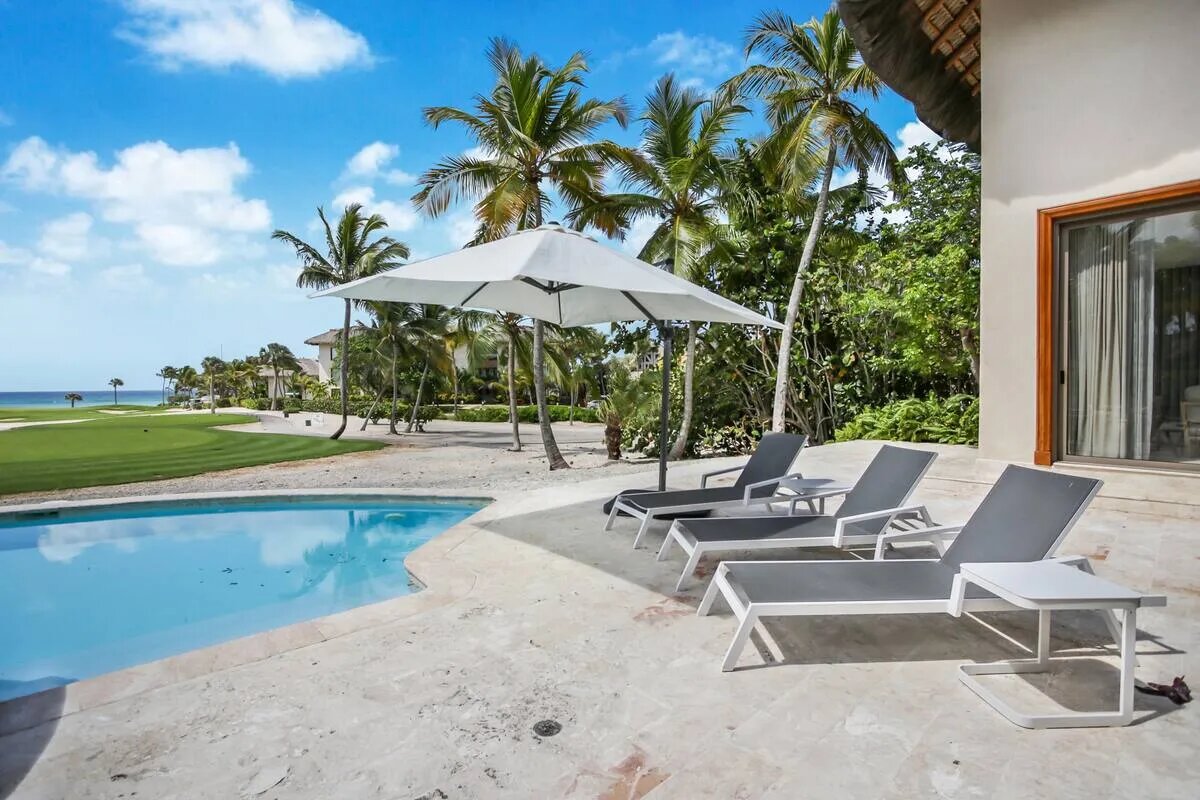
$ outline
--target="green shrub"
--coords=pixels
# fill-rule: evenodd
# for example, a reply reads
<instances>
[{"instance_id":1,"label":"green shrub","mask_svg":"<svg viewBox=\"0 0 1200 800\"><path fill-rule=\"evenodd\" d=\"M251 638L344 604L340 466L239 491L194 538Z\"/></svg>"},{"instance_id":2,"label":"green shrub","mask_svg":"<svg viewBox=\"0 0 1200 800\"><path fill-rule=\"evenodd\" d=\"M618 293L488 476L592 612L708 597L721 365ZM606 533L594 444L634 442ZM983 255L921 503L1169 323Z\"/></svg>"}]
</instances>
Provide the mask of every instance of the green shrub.
<instances>
[{"instance_id":1,"label":"green shrub","mask_svg":"<svg viewBox=\"0 0 1200 800\"><path fill-rule=\"evenodd\" d=\"M465 422L507 422L509 411L507 406L493 405L483 406L460 406L456 415L451 411L446 415ZM548 405L548 412L552 422L567 422L570 417L570 407L565 405ZM530 424L537 423L537 411L535 405L518 406L518 418L520 422ZM574 420L580 422L600 422L596 410L577 406L574 411Z\"/></svg>"},{"instance_id":2,"label":"green shrub","mask_svg":"<svg viewBox=\"0 0 1200 800\"><path fill-rule=\"evenodd\" d=\"M282 408L285 413L298 413L303 410L301 401L294 398L284 398Z\"/></svg>"},{"instance_id":3,"label":"green shrub","mask_svg":"<svg viewBox=\"0 0 1200 800\"><path fill-rule=\"evenodd\" d=\"M713 428L707 428L703 430L695 445L696 456L705 457L712 457L750 454L755 450L762 437L763 431L761 425L745 423Z\"/></svg>"},{"instance_id":4,"label":"green shrub","mask_svg":"<svg viewBox=\"0 0 1200 800\"><path fill-rule=\"evenodd\" d=\"M237 405L243 408L254 410L264 410L269 408L269 401L263 399L250 397L242 397L237 399Z\"/></svg>"},{"instance_id":5,"label":"green shrub","mask_svg":"<svg viewBox=\"0 0 1200 800\"><path fill-rule=\"evenodd\" d=\"M879 408L867 408L835 432L835 442L864 439L978 445L979 411L979 398L960 393L947 398L911 398L895 401Z\"/></svg>"}]
</instances>

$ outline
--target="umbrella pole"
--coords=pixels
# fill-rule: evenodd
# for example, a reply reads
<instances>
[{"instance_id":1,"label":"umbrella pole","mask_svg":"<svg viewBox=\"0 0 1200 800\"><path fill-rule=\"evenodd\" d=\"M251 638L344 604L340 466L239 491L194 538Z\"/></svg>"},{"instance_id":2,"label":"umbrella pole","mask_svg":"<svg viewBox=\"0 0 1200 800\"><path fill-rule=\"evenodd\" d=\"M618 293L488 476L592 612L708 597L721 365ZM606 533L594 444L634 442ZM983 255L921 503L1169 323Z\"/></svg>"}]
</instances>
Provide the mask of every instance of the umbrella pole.
<instances>
[{"instance_id":1,"label":"umbrella pole","mask_svg":"<svg viewBox=\"0 0 1200 800\"><path fill-rule=\"evenodd\" d=\"M661 372L662 376L660 418L658 490L663 492L666 488L666 482L668 447L667 442L669 433L670 377L673 331L665 322L660 327L660 335L663 350L662 355Z\"/></svg>"}]
</instances>

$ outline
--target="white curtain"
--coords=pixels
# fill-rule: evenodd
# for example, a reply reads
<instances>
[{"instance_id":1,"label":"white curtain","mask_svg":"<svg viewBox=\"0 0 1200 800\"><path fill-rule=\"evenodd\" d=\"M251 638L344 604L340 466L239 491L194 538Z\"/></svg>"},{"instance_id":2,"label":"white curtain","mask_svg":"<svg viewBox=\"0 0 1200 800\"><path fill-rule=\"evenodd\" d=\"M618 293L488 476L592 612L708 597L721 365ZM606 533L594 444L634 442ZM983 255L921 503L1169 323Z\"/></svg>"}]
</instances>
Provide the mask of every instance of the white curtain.
<instances>
[{"instance_id":1,"label":"white curtain","mask_svg":"<svg viewBox=\"0 0 1200 800\"><path fill-rule=\"evenodd\" d=\"M1154 279L1153 238L1138 235L1154 222L1149 221L1097 224L1068 231L1066 247L1068 310L1067 318L1068 361L1067 418L1068 452L1073 455L1128 459L1148 459L1153 430L1153 301Z\"/></svg>"}]
</instances>

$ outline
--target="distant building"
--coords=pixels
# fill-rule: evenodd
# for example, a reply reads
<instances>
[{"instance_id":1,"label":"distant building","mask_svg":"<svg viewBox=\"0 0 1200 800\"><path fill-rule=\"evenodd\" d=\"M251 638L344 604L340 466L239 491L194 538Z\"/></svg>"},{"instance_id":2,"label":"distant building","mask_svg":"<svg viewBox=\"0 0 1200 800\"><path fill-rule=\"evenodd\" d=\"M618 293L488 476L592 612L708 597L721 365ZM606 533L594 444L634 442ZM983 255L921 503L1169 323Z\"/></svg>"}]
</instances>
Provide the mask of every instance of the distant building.
<instances>
[{"instance_id":1,"label":"distant building","mask_svg":"<svg viewBox=\"0 0 1200 800\"><path fill-rule=\"evenodd\" d=\"M333 375L333 354L340 341L342 328L334 328L305 340L305 344L316 346L318 350L317 357L315 361L317 372L305 374L311 374L324 384L335 385L337 382ZM357 325L350 328L351 337L359 335L366 330L365 326ZM302 363L306 361L314 361L311 359L299 359Z\"/></svg>"},{"instance_id":2,"label":"distant building","mask_svg":"<svg viewBox=\"0 0 1200 800\"><path fill-rule=\"evenodd\" d=\"M266 383L268 398L273 402L277 397L282 398L287 397L289 392L294 392L293 378L296 372L292 370L279 370L279 385L276 384L275 373L270 367L261 367L257 373ZM313 377L325 383L330 381L321 379L322 369L319 361L309 358L297 358L300 368L299 373ZM308 399L306 396L299 399Z\"/></svg>"}]
</instances>

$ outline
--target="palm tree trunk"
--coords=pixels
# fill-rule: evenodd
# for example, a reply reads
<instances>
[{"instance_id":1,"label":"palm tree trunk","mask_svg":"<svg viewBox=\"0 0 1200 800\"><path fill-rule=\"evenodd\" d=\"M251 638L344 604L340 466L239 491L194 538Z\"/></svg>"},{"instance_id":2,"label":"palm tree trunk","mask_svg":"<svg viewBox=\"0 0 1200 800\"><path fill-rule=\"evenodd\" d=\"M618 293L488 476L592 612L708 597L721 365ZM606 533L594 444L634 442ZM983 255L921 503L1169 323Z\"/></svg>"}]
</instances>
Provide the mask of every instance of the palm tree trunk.
<instances>
[{"instance_id":1,"label":"palm tree trunk","mask_svg":"<svg viewBox=\"0 0 1200 800\"><path fill-rule=\"evenodd\" d=\"M569 424L573 426L574 411L576 398L576 387L573 378L568 378L569 388L568 386L569 400Z\"/></svg>"},{"instance_id":2,"label":"palm tree trunk","mask_svg":"<svg viewBox=\"0 0 1200 800\"><path fill-rule=\"evenodd\" d=\"M515 369L516 350L514 338L516 334L510 330L508 343L507 382L510 421L512 426L512 433L513 441L511 450L519 453L522 449L519 431L519 422L517 404Z\"/></svg>"},{"instance_id":3,"label":"palm tree trunk","mask_svg":"<svg viewBox=\"0 0 1200 800\"><path fill-rule=\"evenodd\" d=\"M963 326L960 330L960 341L963 349L968 358L970 371L977 388L979 383L979 354L974 331L970 327Z\"/></svg>"},{"instance_id":4,"label":"palm tree trunk","mask_svg":"<svg viewBox=\"0 0 1200 800\"><path fill-rule=\"evenodd\" d=\"M836 165L837 151L835 145L830 142L816 207L791 291L783 330L781 334L777 366L777 375L772 416L772 431L784 432L791 344L804 284L805 275L813 258L825 215L833 172Z\"/></svg>"},{"instance_id":5,"label":"palm tree trunk","mask_svg":"<svg viewBox=\"0 0 1200 800\"><path fill-rule=\"evenodd\" d=\"M406 428L406 433L411 432L418 421L421 402L430 363L426 360L423 367L412 409L411 416Z\"/></svg>"},{"instance_id":6,"label":"palm tree trunk","mask_svg":"<svg viewBox=\"0 0 1200 800\"><path fill-rule=\"evenodd\" d=\"M452 373L453 409L453 415L457 416L459 405L459 378L457 365L452 362Z\"/></svg>"},{"instance_id":7,"label":"palm tree trunk","mask_svg":"<svg viewBox=\"0 0 1200 800\"><path fill-rule=\"evenodd\" d=\"M398 435L398 431L396 425L396 417L398 409L398 389L397 364L397 350L393 342L392 351L391 367L392 379L392 399L391 410L389 418L389 435Z\"/></svg>"},{"instance_id":8,"label":"palm tree trunk","mask_svg":"<svg viewBox=\"0 0 1200 800\"><path fill-rule=\"evenodd\" d=\"M553 470L570 468L559 449L553 433L549 416L546 394L544 360L545 353L544 340L544 322L535 318L533 336L534 384L539 424L542 438L549 464L549 469Z\"/></svg>"},{"instance_id":9,"label":"palm tree trunk","mask_svg":"<svg viewBox=\"0 0 1200 800\"><path fill-rule=\"evenodd\" d=\"M214 377L210 372L209 379L210 413L215 414L216 412L216 404L214 390Z\"/></svg>"},{"instance_id":10,"label":"palm tree trunk","mask_svg":"<svg viewBox=\"0 0 1200 800\"><path fill-rule=\"evenodd\" d=\"M345 300L344 322L341 339L340 388L341 423L330 438L337 441L343 433L347 425L348 417L348 392L349 332L351 322L352 302L349 298Z\"/></svg>"},{"instance_id":11,"label":"palm tree trunk","mask_svg":"<svg viewBox=\"0 0 1200 800\"><path fill-rule=\"evenodd\" d=\"M693 321L689 323L684 380L683 406L680 430L668 456L670 460L680 460L684 455L687 447L694 408L694 376L699 323Z\"/></svg>"},{"instance_id":12,"label":"palm tree trunk","mask_svg":"<svg viewBox=\"0 0 1200 800\"><path fill-rule=\"evenodd\" d=\"M114 406L118 405L118 398L117 387L114 383L113 389L114 395Z\"/></svg>"}]
</instances>

